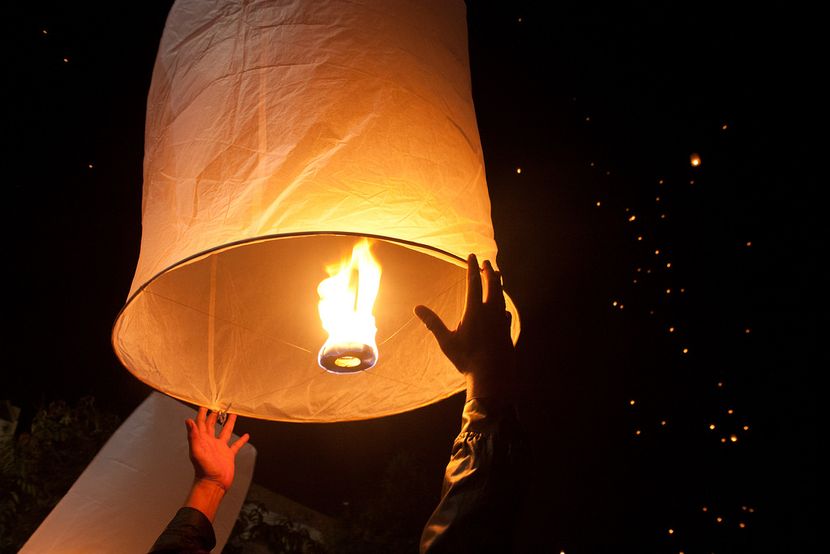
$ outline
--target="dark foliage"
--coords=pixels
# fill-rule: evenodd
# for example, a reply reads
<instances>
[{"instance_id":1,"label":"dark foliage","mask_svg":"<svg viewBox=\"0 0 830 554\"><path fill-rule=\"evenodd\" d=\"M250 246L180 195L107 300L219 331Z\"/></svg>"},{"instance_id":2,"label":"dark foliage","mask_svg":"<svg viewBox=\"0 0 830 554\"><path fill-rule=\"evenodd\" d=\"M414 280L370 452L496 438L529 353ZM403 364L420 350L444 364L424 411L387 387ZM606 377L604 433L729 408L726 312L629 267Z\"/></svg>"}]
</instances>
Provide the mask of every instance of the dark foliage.
<instances>
[{"instance_id":1,"label":"dark foliage","mask_svg":"<svg viewBox=\"0 0 830 554\"><path fill-rule=\"evenodd\" d=\"M48 407L38 410L28 432L21 433L15 440L0 443L0 552L17 552L66 492L117 427L120 421L117 416L100 411L95 405L93 397L83 397L74 406L62 401L51 402Z\"/></svg>"},{"instance_id":2,"label":"dark foliage","mask_svg":"<svg viewBox=\"0 0 830 554\"><path fill-rule=\"evenodd\" d=\"M246 503L242 509L229 539L223 551L227 554L322 554L326 552L323 546L314 540L307 529L285 517L275 516L264 505L257 503Z\"/></svg>"}]
</instances>

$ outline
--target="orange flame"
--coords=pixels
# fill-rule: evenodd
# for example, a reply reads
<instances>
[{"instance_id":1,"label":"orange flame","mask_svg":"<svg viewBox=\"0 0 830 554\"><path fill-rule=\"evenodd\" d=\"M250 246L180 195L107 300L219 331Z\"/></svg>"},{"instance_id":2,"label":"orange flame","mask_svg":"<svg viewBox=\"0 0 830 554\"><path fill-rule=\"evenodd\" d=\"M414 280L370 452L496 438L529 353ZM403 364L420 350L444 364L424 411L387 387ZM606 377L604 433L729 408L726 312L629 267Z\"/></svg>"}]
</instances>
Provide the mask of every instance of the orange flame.
<instances>
[{"instance_id":1,"label":"orange flame","mask_svg":"<svg viewBox=\"0 0 830 554\"><path fill-rule=\"evenodd\" d=\"M318 308L323 328L330 334L320 351L318 361L321 367L333 373L352 373L370 368L376 364L378 355L375 337L377 329L373 312L374 303L379 289L381 268L371 253L369 241L364 239L353 246L351 259L326 268L330 276L319 283L318 289L319 301Z\"/></svg>"}]
</instances>

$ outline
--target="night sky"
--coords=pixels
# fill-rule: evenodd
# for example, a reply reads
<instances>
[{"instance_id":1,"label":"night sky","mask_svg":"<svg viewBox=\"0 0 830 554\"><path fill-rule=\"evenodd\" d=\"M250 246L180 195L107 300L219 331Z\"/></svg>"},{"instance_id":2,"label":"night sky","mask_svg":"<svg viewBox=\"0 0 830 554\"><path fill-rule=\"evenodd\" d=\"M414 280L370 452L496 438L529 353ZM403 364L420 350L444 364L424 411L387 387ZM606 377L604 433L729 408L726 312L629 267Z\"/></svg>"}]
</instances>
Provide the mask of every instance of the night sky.
<instances>
[{"instance_id":1,"label":"night sky","mask_svg":"<svg viewBox=\"0 0 830 554\"><path fill-rule=\"evenodd\" d=\"M817 539L817 372L827 364L816 343L820 297L818 218L818 79L819 73L817 15L791 7L774 13L681 3L611 9L470 1L468 15L473 90L505 283L521 314L522 415L534 448L520 530L524 550L560 552L807 552ZM154 58L170 1L123 3L20 3L4 16L6 168L3 227L6 239L7 351L1 396L28 410L51 400L94 395L100 406L126 417L151 391L119 364L109 344L112 324L127 295L139 250L144 114ZM442 473L459 421L463 397L405 414L359 423L314 425L239 420L238 432L250 432L259 454L254 482L334 516L377 495L377 483L392 457L403 454L424 477L426 507L437 501Z\"/></svg>"}]
</instances>

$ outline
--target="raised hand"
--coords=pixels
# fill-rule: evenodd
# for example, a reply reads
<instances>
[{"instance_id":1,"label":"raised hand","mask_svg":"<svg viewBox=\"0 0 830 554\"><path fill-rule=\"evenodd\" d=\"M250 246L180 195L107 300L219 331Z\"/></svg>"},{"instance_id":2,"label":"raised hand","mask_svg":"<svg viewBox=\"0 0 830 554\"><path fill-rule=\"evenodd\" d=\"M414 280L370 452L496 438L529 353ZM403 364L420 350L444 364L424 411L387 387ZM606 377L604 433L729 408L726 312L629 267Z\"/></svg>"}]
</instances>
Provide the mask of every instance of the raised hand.
<instances>
[{"instance_id":1,"label":"raised hand","mask_svg":"<svg viewBox=\"0 0 830 554\"><path fill-rule=\"evenodd\" d=\"M514 377L515 353L510 334L511 317L505 306L500 274L494 270L490 261L485 261L481 270L475 255L468 256L466 304L462 320L454 331L450 330L437 314L425 306L420 305L415 308L415 313L433 334L443 352L459 371L468 378L468 398L483 397L508 397L513 393L512 384ZM482 284L481 273L484 273L484 288Z\"/></svg>"},{"instance_id":2,"label":"raised hand","mask_svg":"<svg viewBox=\"0 0 830 554\"><path fill-rule=\"evenodd\" d=\"M236 454L249 439L247 432L231 445L227 444L231 438L237 415L231 414L217 437L215 433L215 428L218 412L213 412L207 415L207 408L200 407L195 422L192 418L186 420L191 461L195 471L197 481L208 482L218 485L223 491L228 491L233 481L235 464L234 459Z\"/></svg>"}]
</instances>

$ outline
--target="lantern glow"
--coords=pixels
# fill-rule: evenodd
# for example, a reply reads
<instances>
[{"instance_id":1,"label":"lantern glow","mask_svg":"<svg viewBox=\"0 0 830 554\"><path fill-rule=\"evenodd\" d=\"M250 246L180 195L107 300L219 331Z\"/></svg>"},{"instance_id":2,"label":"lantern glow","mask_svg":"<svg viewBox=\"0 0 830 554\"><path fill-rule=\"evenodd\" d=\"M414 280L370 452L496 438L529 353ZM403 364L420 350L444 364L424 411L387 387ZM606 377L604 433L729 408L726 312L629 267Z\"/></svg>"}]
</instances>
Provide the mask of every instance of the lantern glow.
<instances>
[{"instance_id":1,"label":"lantern glow","mask_svg":"<svg viewBox=\"0 0 830 554\"><path fill-rule=\"evenodd\" d=\"M692 153L690 156L690 165L693 167L697 167L701 165L701 159L700 155L696 153Z\"/></svg>"},{"instance_id":2,"label":"lantern glow","mask_svg":"<svg viewBox=\"0 0 830 554\"><path fill-rule=\"evenodd\" d=\"M141 248L133 282L112 331L113 349L125 367L143 382L177 399L214 409L269 420L316 423L370 419L420 408L464 390L467 383L411 311L418 304L428 305L446 321L458 321L464 313L467 254L496 263L498 253L471 90L464 1L446 0L363 2L259 2L175 0L161 38L147 103ZM514 343L519 337L521 320L511 298L504 294Z\"/></svg>"},{"instance_id":3,"label":"lantern glow","mask_svg":"<svg viewBox=\"0 0 830 554\"><path fill-rule=\"evenodd\" d=\"M373 310L380 284L381 268L371 254L369 242L363 239L354 246L350 260L326 268L330 276L319 283L318 292L320 299L318 307L321 323L330 336L321 348L318 358L320 366L330 372L341 374L366 370L374 366L379 358L375 338L377 330Z\"/></svg>"}]
</instances>

